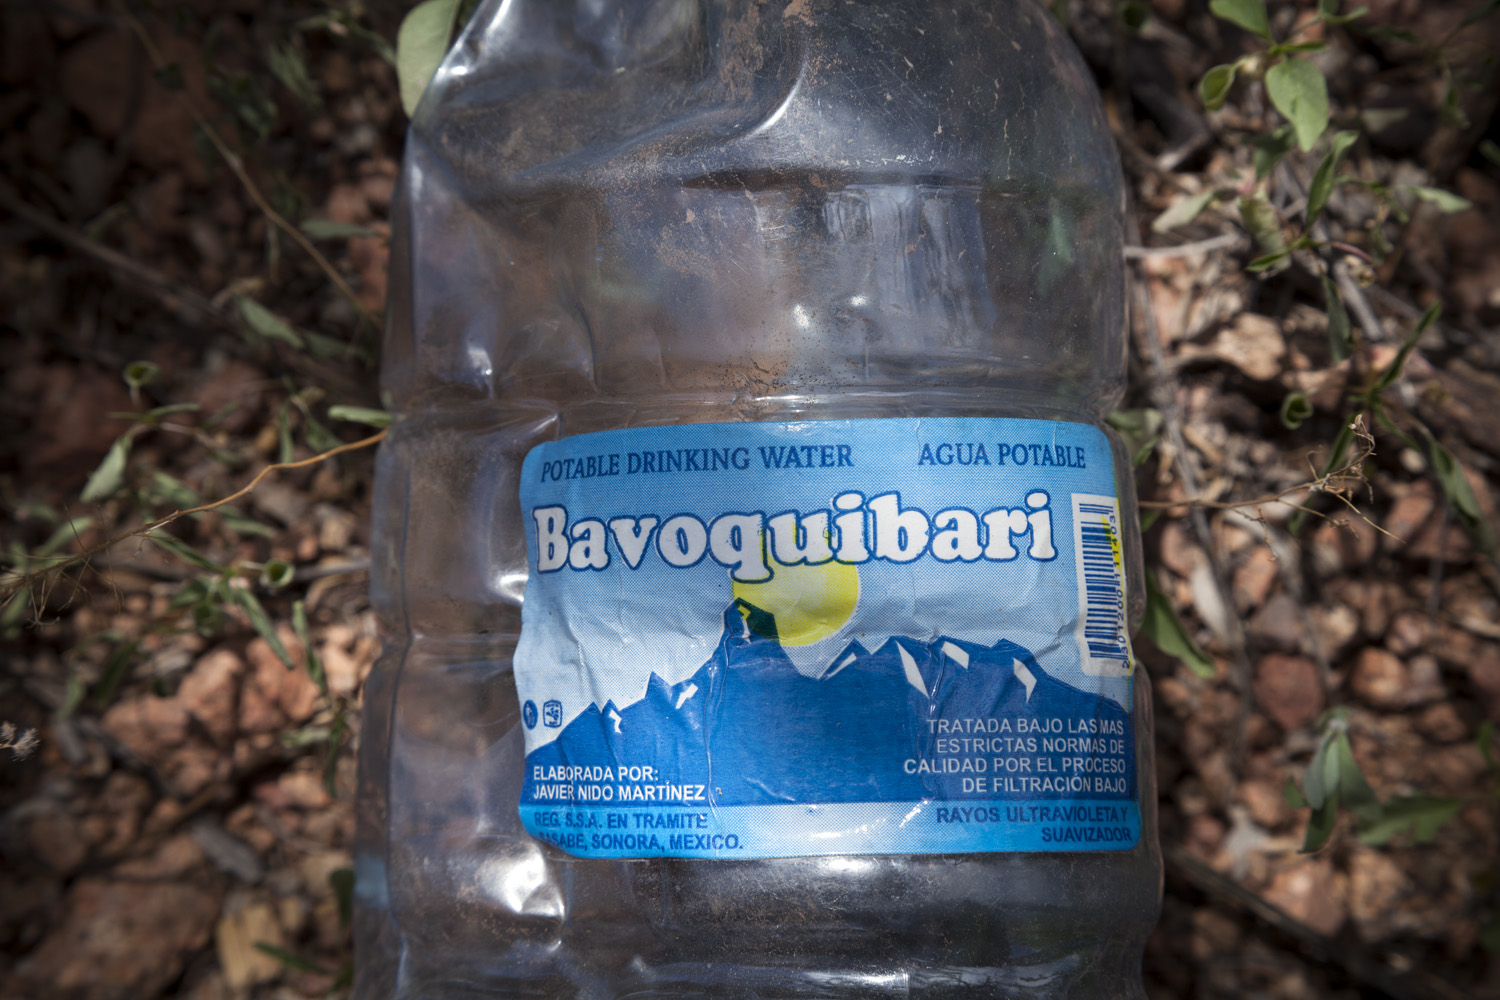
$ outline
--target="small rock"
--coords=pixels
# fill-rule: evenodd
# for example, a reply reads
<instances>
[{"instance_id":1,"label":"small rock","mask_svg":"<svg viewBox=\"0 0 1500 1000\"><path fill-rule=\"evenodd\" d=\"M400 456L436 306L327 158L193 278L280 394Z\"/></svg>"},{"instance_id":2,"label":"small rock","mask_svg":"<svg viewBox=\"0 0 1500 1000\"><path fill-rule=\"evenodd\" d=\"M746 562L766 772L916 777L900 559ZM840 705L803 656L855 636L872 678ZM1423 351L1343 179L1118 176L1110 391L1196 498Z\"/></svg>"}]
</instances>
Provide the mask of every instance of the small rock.
<instances>
[{"instance_id":1,"label":"small rock","mask_svg":"<svg viewBox=\"0 0 1500 1000\"><path fill-rule=\"evenodd\" d=\"M1293 814L1286 802L1283 788L1265 780L1248 780L1241 783L1237 791L1238 797L1249 809L1251 819L1259 826L1274 830L1292 819Z\"/></svg>"},{"instance_id":2,"label":"small rock","mask_svg":"<svg viewBox=\"0 0 1500 1000\"><path fill-rule=\"evenodd\" d=\"M1421 653L1409 658L1408 663L1411 679L1411 687L1408 698L1408 705L1422 705L1446 699L1447 693L1437 659L1429 654Z\"/></svg>"},{"instance_id":3,"label":"small rock","mask_svg":"<svg viewBox=\"0 0 1500 1000\"><path fill-rule=\"evenodd\" d=\"M1359 653L1350 677L1350 687L1354 694L1373 707L1396 711L1411 704L1412 683L1410 673L1400 659L1386 650L1368 646Z\"/></svg>"},{"instance_id":4,"label":"small rock","mask_svg":"<svg viewBox=\"0 0 1500 1000\"><path fill-rule=\"evenodd\" d=\"M1349 910L1361 938L1368 943L1378 941L1393 933L1391 918L1397 904L1411 891L1411 884L1399 865L1385 852L1362 847L1355 850L1350 860Z\"/></svg>"},{"instance_id":5,"label":"small rock","mask_svg":"<svg viewBox=\"0 0 1500 1000\"><path fill-rule=\"evenodd\" d=\"M1220 959L1224 956L1234 953L1240 941L1240 930L1237 922L1216 910L1207 908L1198 908L1193 911L1192 918L1193 932L1191 947L1193 955L1201 962Z\"/></svg>"},{"instance_id":6,"label":"small rock","mask_svg":"<svg viewBox=\"0 0 1500 1000\"><path fill-rule=\"evenodd\" d=\"M218 417L218 425L231 433L243 430L254 419L268 382L264 372L242 361L230 360L224 362L196 388L193 399L199 406L204 417Z\"/></svg>"},{"instance_id":7,"label":"small rock","mask_svg":"<svg viewBox=\"0 0 1500 1000\"><path fill-rule=\"evenodd\" d=\"M1481 786L1488 768L1478 747L1472 741L1453 745L1429 748L1414 768L1418 776L1411 779L1413 784L1430 794L1464 797L1472 796Z\"/></svg>"},{"instance_id":8,"label":"small rock","mask_svg":"<svg viewBox=\"0 0 1500 1000\"><path fill-rule=\"evenodd\" d=\"M171 785L176 794L184 798L190 798L215 783L227 780L232 772L232 765L229 757L220 755L216 748L198 739L171 753L160 765L161 774Z\"/></svg>"},{"instance_id":9,"label":"small rock","mask_svg":"<svg viewBox=\"0 0 1500 1000\"><path fill-rule=\"evenodd\" d=\"M244 662L230 649L220 648L210 652L199 659L179 687L177 697L191 715L219 742L227 742L236 734L236 697L238 680L244 669Z\"/></svg>"},{"instance_id":10,"label":"small rock","mask_svg":"<svg viewBox=\"0 0 1500 1000\"><path fill-rule=\"evenodd\" d=\"M195 884L175 882L151 883L89 877L78 880L66 896L63 920L17 970L22 980L36 985L39 996L85 995L91 1000L124 1000L158 995L182 974L187 958L207 944L219 909L219 896Z\"/></svg>"},{"instance_id":11,"label":"small rock","mask_svg":"<svg viewBox=\"0 0 1500 1000\"><path fill-rule=\"evenodd\" d=\"M144 695L113 705L103 716L102 723L104 730L135 756L150 763L159 763L172 751L184 743L188 735L188 711L176 698L162 698L151 695Z\"/></svg>"},{"instance_id":12,"label":"small rock","mask_svg":"<svg viewBox=\"0 0 1500 1000\"><path fill-rule=\"evenodd\" d=\"M62 875L70 874L83 865L90 855L91 845L75 816L68 811L58 809L41 813L32 818L27 828L27 845L31 854L49 868Z\"/></svg>"},{"instance_id":13,"label":"small rock","mask_svg":"<svg viewBox=\"0 0 1500 1000\"><path fill-rule=\"evenodd\" d=\"M1386 647L1399 656L1404 656L1426 647L1428 642L1428 615L1407 611L1399 613L1392 619L1385 643Z\"/></svg>"},{"instance_id":14,"label":"small rock","mask_svg":"<svg viewBox=\"0 0 1500 1000\"><path fill-rule=\"evenodd\" d=\"M116 866L114 874L127 879L150 881L180 880L203 864L205 860L204 853L190 835L184 833L175 835L165 840L146 856L127 860Z\"/></svg>"},{"instance_id":15,"label":"small rock","mask_svg":"<svg viewBox=\"0 0 1500 1000\"><path fill-rule=\"evenodd\" d=\"M1311 609L1313 627L1323 656L1336 657L1343 648L1358 636L1360 625L1359 618L1353 609L1341 604L1330 606L1318 606Z\"/></svg>"},{"instance_id":16,"label":"small rock","mask_svg":"<svg viewBox=\"0 0 1500 1000\"><path fill-rule=\"evenodd\" d=\"M242 993L257 985L274 981L281 976L282 966L277 959L256 947L259 942L281 948L285 942L275 909L266 901L235 893L228 900L214 933L217 957L227 985L235 992Z\"/></svg>"},{"instance_id":17,"label":"small rock","mask_svg":"<svg viewBox=\"0 0 1500 1000\"><path fill-rule=\"evenodd\" d=\"M370 221L371 215L366 197L358 185L345 183L335 185L330 192L324 206L323 214L330 221L346 225L364 225Z\"/></svg>"},{"instance_id":18,"label":"small rock","mask_svg":"<svg viewBox=\"0 0 1500 1000\"><path fill-rule=\"evenodd\" d=\"M349 259L359 278L358 299L367 311L377 312L384 307L387 293L389 269L390 241L388 223L377 223L371 227L377 230L377 236L356 237L349 239Z\"/></svg>"},{"instance_id":19,"label":"small rock","mask_svg":"<svg viewBox=\"0 0 1500 1000\"><path fill-rule=\"evenodd\" d=\"M246 883L253 884L266 875L262 857L276 842L274 835L267 841L258 841L254 844L247 843L211 818L202 817L192 823L189 834L214 866ZM248 804L241 808L253 811L253 805Z\"/></svg>"},{"instance_id":20,"label":"small rock","mask_svg":"<svg viewBox=\"0 0 1500 1000\"><path fill-rule=\"evenodd\" d=\"M1325 707L1325 694L1316 663L1305 657L1274 653L1267 655L1256 665L1254 691L1258 703L1265 714L1284 730L1292 730L1316 720Z\"/></svg>"},{"instance_id":21,"label":"small rock","mask_svg":"<svg viewBox=\"0 0 1500 1000\"><path fill-rule=\"evenodd\" d=\"M298 723L308 720L316 711L320 698L319 690L305 670L288 668L264 639L257 637L247 647L250 669L241 691L239 711L239 725L243 732L271 732L281 728L288 722ZM302 646L290 629L282 629L277 633L294 663L302 662L304 655Z\"/></svg>"},{"instance_id":22,"label":"small rock","mask_svg":"<svg viewBox=\"0 0 1500 1000\"><path fill-rule=\"evenodd\" d=\"M1250 620L1246 627L1249 635L1266 646L1288 652L1302 650L1306 636L1301 605L1285 592L1273 595Z\"/></svg>"},{"instance_id":23,"label":"small rock","mask_svg":"<svg viewBox=\"0 0 1500 1000\"><path fill-rule=\"evenodd\" d=\"M1211 355L1232 365L1254 380L1261 381L1273 379L1283 370L1282 359L1286 352L1286 344L1279 324L1271 318L1250 313L1240 313L1235 319L1233 325L1220 331L1208 348Z\"/></svg>"},{"instance_id":24,"label":"small rock","mask_svg":"<svg viewBox=\"0 0 1500 1000\"><path fill-rule=\"evenodd\" d=\"M1212 858L1217 852L1226 834L1226 829L1222 821L1204 812L1189 819L1186 839L1188 848L1203 858Z\"/></svg>"},{"instance_id":25,"label":"small rock","mask_svg":"<svg viewBox=\"0 0 1500 1000\"><path fill-rule=\"evenodd\" d=\"M1459 713L1450 702L1443 701L1430 706L1423 711L1416 721L1416 728L1423 735L1436 742L1443 743L1455 742L1467 738L1468 729Z\"/></svg>"},{"instance_id":26,"label":"small rock","mask_svg":"<svg viewBox=\"0 0 1500 1000\"><path fill-rule=\"evenodd\" d=\"M285 526L292 526L302 521L307 514L309 505L308 499L302 492L290 486L272 482L265 482L260 485L252 496L252 501L256 509L270 516Z\"/></svg>"},{"instance_id":27,"label":"small rock","mask_svg":"<svg viewBox=\"0 0 1500 1000\"><path fill-rule=\"evenodd\" d=\"M1456 518L1443 516L1443 505L1430 481L1422 480L1411 485L1407 493L1394 503L1385 521L1385 527L1392 537L1384 539L1387 550L1409 559L1422 560L1442 559L1451 562L1461 562L1473 557L1473 546ZM1476 479L1470 477L1471 487Z\"/></svg>"},{"instance_id":28,"label":"small rock","mask_svg":"<svg viewBox=\"0 0 1500 1000\"><path fill-rule=\"evenodd\" d=\"M1162 564L1174 574L1183 578L1189 577L1195 568L1205 560L1204 552L1190 538L1187 530L1181 521L1171 521L1162 527L1159 555Z\"/></svg>"},{"instance_id":29,"label":"small rock","mask_svg":"<svg viewBox=\"0 0 1500 1000\"><path fill-rule=\"evenodd\" d=\"M1471 682L1476 690L1490 720L1500 722L1500 656L1490 647L1485 647L1464 663Z\"/></svg>"},{"instance_id":30,"label":"small rock","mask_svg":"<svg viewBox=\"0 0 1500 1000\"><path fill-rule=\"evenodd\" d=\"M1252 550L1245 563L1234 571L1232 587L1236 605L1241 613L1247 613L1263 604L1277 578L1279 571L1275 555L1268 546L1260 546Z\"/></svg>"},{"instance_id":31,"label":"small rock","mask_svg":"<svg viewBox=\"0 0 1500 1000\"><path fill-rule=\"evenodd\" d=\"M320 809L326 807L330 802L321 774L306 770L285 772L278 780L277 784L287 803L293 806L304 809Z\"/></svg>"},{"instance_id":32,"label":"small rock","mask_svg":"<svg viewBox=\"0 0 1500 1000\"><path fill-rule=\"evenodd\" d=\"M1279 872L1261 895L1267 901L1326 937L1334 937L1346 920L1345 881L1337 876L1328 860L1317 858L1304 860L1293 867Z\"/></svg>"},{"instance_id":33,"label":"small rock","mask_svg":"<svg viewBox=\"0 0 1500 1000\"><path fill-rule=\"evenodd\" d=\"M1350 515L1333 520L1321 521L1311 537L1310 546L1313 566L1326 578L1335 577L1366 566L1375 555L1379 536L1374 526L1360 516Z\"/></svg>"}]
</instances>

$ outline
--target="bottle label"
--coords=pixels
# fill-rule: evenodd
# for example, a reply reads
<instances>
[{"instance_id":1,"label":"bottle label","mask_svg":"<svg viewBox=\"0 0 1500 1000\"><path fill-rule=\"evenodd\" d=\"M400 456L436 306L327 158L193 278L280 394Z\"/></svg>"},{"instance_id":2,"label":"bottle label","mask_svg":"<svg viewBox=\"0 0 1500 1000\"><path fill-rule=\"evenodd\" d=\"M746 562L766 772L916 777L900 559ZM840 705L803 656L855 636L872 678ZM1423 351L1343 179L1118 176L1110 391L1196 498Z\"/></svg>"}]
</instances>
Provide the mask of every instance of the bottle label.
<instances>
[{"instance_id":1,"label":"bottle label","mask_svg":"<svg viewBox=\"0 0 1500 1000\"><path fill-rule=\"evenodd\" d=\"M817 855L1128 849L1140 835L1120 519L1110 447L1101 431L1084 424L1016 419L926 418L651 427L583 435L537 446L525 459L521 489L531 570L515 667L527 753L519 813L531 835L580 857L760 858Z\"/></svg>"}]
</instances>

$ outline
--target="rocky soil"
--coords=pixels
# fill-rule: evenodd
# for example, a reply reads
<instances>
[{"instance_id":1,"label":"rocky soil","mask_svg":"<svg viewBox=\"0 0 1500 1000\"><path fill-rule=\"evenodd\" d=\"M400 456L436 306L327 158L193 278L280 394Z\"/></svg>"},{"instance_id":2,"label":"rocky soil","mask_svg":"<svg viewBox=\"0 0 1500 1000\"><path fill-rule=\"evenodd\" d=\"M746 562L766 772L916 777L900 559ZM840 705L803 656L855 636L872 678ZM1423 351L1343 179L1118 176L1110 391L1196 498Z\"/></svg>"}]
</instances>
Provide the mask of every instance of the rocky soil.
<instances>
[{"instance_id":1,"label":"rocky soil","mask_svg":"<svg viewBox=\"0 0 1500 1000\"><path fill-rule=\"evenodd\" d=\"M296 462L373 431L329 414L329 405L377 406L375 363L386 282L388 215L405 123L388 54L402 10L382 4L189 3L133 8L81 1L0 6L0 534L7 570L38 575L0 617L0 737L36 732L34 753L0 752L0 998L299 998L343 995L352 961L348 919L354 764L361 687L381 644L366 592L371 448L274 474L233 504L174 520L169 543L99 544L148 520L231 494L268 462ZM1253 143L1279 123L1258 84L1241 81L1221 110L1206 114L1195 90L1202 73L1258 47L1194 0L1070 4L1068 23L1103 87L1131 188L1132 380L1126 404L1150 449L1138 471L1150 572L1184 629L1138 643L1155 688L1162 845L1168 861L1163 918L1144 959L1153 998L1500 997L1500 774L1481 734L1500 717L1500 567L1492 547L1500 473L1500 83L1500 15L1463 22L1483 4L1375 0L1358 23L1309 30L1329 44L1311 57L1330 81L1335 126L1362 132L1345 165L1324 217L1323 249L1295 254L1283 270L1246 271L1260 253L1241 224L1234 198L1254 188ZM1327 731L1330 709L1378 800L1425 803L1435 829L1407 828L1379 844L1348 810L1321 851L1302 853L1311 810L1288 803ZM1430 303L1443 309L1381 397L1385 421L1365 419L1333 477L1322 473L1359 393L1387 368ZM1321 154L1291 154L1261 188L1292 229ZM1340 274L1354 342L1347 359L1331 353L1322 267ZM1191 221L1158 233L1151 221L1209 188L1230 192ZM1311 16L1311 4L1271 4L1280 37ZM1281 415L1293 392L1310 410L1295 429ZM1183 660L1186 641L1204 651L1199 671Z\"/></svg>"}]
</instances>

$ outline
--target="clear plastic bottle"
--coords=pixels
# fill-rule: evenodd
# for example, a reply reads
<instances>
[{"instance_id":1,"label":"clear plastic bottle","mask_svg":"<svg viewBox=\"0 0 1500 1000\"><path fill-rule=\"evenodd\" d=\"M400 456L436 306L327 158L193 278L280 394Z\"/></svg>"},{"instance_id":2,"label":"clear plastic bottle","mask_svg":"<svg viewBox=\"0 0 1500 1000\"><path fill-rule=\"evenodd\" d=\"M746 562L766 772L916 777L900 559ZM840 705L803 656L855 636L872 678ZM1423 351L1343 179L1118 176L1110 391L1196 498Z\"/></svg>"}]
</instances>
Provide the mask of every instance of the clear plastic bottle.
<instances>
[{"instance_id":1,"label":"clear plastic bottle","mask_svg":"<svg viewBox=\"0 0 1500 1000\"><path fill-rule=\"evenodd\" d=\"M577 0L483 0L414 117L396 205L383 388L398 415L378 460L373 589L388 645L365 690L357 848L357 1000L505 997L1141 997L1139 960L1160 896L1148 682L1129 659L1090 645L1097 600L1118 604L1114 642L1142 592L1129 462L1102 422L1124 387L1122 177L1094 84L1054 19L1030 0ZM1085 519L1072 475L1103 511L1104 562L1086 565ZM642 794L663 798L631 809L596 796ZM815 710L792 706L806 691L831 692ZM801 607L795 581L824 595ZM706 502L743 520L712 520Z\"/></svg>"}]
</instances>

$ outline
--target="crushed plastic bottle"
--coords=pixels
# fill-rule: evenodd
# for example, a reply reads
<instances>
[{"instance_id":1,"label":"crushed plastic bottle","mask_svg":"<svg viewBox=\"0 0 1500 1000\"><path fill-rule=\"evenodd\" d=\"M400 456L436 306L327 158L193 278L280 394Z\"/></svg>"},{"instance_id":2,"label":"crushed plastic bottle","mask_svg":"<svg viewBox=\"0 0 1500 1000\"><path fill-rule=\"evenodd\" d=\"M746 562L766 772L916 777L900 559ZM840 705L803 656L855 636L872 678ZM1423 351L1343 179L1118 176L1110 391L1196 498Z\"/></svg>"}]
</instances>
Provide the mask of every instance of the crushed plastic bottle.
<instances>
[{"instance_id":1,"label":"crushed plastic bottle","mask_svg":"<svg viewBox=\"0 0 1500 1000\"><path fill-rule=\"evenodd\" d=\"M1095 87L1054 19L1029 0L635 0L484 0L433 81L413 121L394 218L384 390L397 415L378 462L373 588L388 646L366 686L356 856L357 1000L505 997L1141 997L1140 955L1160 902L1149 689L1130 652L1127 624L1142 592L1130 463L1102 423L1124 383L1122 177Z\"/></svg>"}]
</instances>

